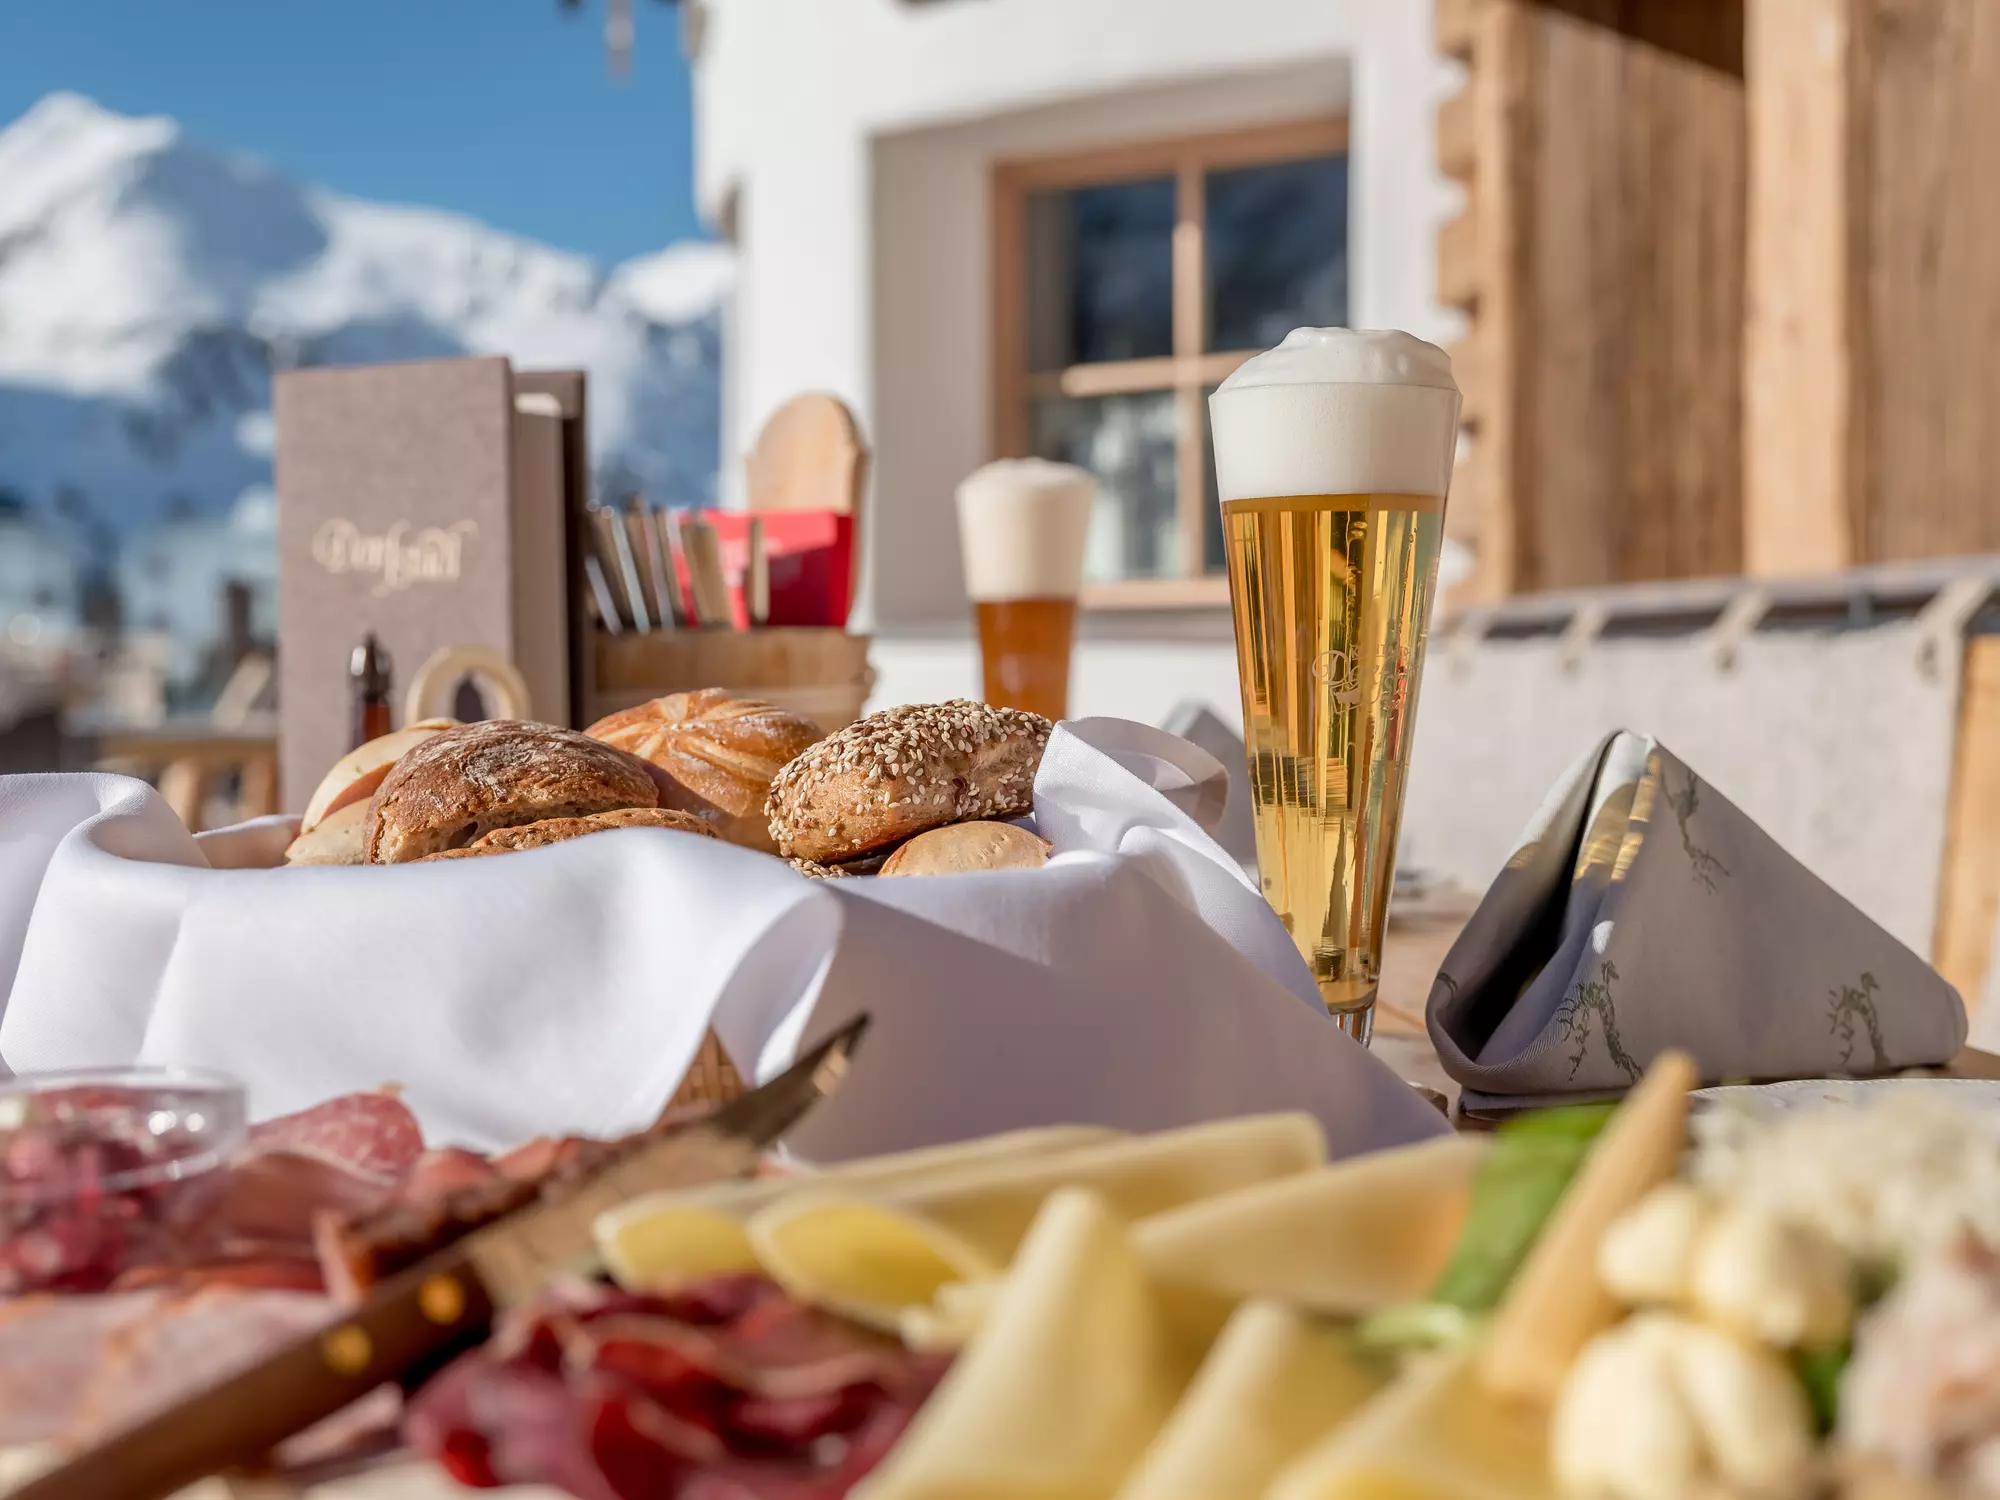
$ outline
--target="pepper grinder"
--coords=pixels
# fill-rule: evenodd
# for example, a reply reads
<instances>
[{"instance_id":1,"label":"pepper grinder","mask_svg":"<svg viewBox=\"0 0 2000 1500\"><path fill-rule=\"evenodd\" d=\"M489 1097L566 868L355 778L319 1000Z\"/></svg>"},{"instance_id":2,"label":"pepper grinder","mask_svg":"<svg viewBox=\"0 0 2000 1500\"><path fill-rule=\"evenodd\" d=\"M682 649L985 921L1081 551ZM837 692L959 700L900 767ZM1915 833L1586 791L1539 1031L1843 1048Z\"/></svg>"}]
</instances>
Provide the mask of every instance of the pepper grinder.
<instances>
[{"instance_id":1,"label":"pepper grinder","mask_svg":"<svg viewBox=\"0 0 2000 1500\"><path fill-rule=\"evenodd\" d=\"M372 631L351 654L349 671L353 702L351 749L391 732L391 712L392 662Z\"/></svg>"}]
</instances>

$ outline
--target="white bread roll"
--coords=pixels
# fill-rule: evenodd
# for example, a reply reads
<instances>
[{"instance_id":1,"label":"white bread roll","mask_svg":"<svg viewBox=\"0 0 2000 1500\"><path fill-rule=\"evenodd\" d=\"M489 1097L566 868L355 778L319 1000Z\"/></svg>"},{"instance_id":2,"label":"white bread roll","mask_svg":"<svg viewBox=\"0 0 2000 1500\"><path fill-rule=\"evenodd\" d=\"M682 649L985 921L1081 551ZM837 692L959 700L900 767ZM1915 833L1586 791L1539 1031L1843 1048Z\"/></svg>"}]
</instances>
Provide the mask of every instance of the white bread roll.
<instances>
[{"instance_id":1,"label":"white bread roll","mask_svg":"<svg viewBox=\"0 0 2000 1500\"><path fill-rule=\"evenodd\" d=\"M457 720L438 718L424 720L367 742L346 754L327 772L310 800L301 821L301 834L311 833L328 815L357 802L365 804L401 756L432 735L457 725Z\"/></svg>"}]
</instances>

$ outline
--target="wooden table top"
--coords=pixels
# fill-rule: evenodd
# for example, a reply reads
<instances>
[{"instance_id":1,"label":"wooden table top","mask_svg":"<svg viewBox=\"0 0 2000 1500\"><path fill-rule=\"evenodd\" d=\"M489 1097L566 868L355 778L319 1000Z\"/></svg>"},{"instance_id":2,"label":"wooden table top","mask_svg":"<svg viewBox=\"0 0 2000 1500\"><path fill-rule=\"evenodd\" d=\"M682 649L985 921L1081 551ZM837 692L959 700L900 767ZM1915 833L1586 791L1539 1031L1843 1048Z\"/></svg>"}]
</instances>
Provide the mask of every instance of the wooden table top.
<instances>
[{"instance_id":1,"label":"wooden table top","mask_svg":"<svg viewBox=\"0 0 2000 1500\"><path fill-rule=\"evenodd\" d=\"M1425 1030L1424 1013L1430 985L1471 909L1471 901L1442 899L1413 910L1400 910L1392 919L1384 944L1383 965L1372 1050L1400 1076L1442 1096L1454 1117L1460 1088L1444 1073ZM2000 1056L1966 1047L1945 1069L1923 1070L1920 1075L2000 1080ZM1462 1129L1478 1123L1459 1119Z\"/></svg>"}]
</instances>

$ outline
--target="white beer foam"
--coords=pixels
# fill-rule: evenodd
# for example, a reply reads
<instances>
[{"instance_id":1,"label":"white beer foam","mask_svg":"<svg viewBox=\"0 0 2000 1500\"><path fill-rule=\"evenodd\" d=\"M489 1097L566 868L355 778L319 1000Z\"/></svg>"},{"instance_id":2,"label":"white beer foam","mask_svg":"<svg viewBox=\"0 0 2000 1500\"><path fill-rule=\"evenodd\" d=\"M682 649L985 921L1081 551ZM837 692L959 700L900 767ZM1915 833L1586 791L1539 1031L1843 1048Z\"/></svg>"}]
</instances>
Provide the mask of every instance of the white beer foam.
<instances>
[{"instance_id":1,"label":"white beer foam","mask_svg":"<svg viewBox=\"0 0 2000 1500\"><path fill-rule=\"evenodd\" d=\"M1096 489L1095 476L1080 467L1035 458L994 461L977 470L958 486L957 497L963 563L968 596L974 600L1075 597L1081 589L1086 538Z\"/></svg>"},{"instance_id":2,"label":"white beer foam","mask_svg":"<svg viewBox=\"0 0 2000 1500\"><path fill-rule=\"evenodd\" d=\"M1221 500L1290 495L1386 493L1444 497L1447 492L1457 431L1459 396L1446 352L1403 332L1327 328L1295 329L1279 346L1249 360L1226 379L1209 400Z\"/></svg>"}]
</instances>

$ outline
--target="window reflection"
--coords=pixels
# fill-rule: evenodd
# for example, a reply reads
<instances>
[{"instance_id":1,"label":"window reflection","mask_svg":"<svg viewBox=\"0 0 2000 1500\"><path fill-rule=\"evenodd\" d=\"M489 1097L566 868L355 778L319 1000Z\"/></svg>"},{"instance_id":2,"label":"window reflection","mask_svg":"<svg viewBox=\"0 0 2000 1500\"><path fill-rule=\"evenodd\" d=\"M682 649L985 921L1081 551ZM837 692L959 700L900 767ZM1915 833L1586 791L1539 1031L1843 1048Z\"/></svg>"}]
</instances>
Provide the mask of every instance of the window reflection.
<instances>
[{"instance_id":1,"label":"window reflection","mask_svg":"<svg viewBox=\"0 0 2000 1500\"><path fill-rule=\"evenodd\" d=\"M1172 238L1176 212L1174 179L1165 177L1068 190L1033 193L1026 202L1029 369L1047 372L1075 364L1165 356L1172 352Z\"/></svg>"},{"instance_id":2,"label":"window reflection","mask_svg":"<svg viewBox=\"0 0 2000 1500\"><path fill-rule=\"evenodd\" d=\"M1342 326L1348 322L1347 267L1347 157L1332 155L1206 173L1205 259L1208 309L1206 349L1216 351L1256 350L1276 345L1293 327Z\"/></svg>"},{"instance_id":3,"label":"window reflection","mask_svg":"<svg viewBox=\"0 0 2000 1500\"><path fill-rule=\"evenodd\" d=\"M1088 398L1051 398L1035 402L1031 412L1032 443L1036 455L1078 464L1098 475L1099 491L1086 548L1086 578L1094 583L1130 578L1179 576L1183 570L1177 499L1174 398L1171 390Z\"/></svg>"}]
</instances>

